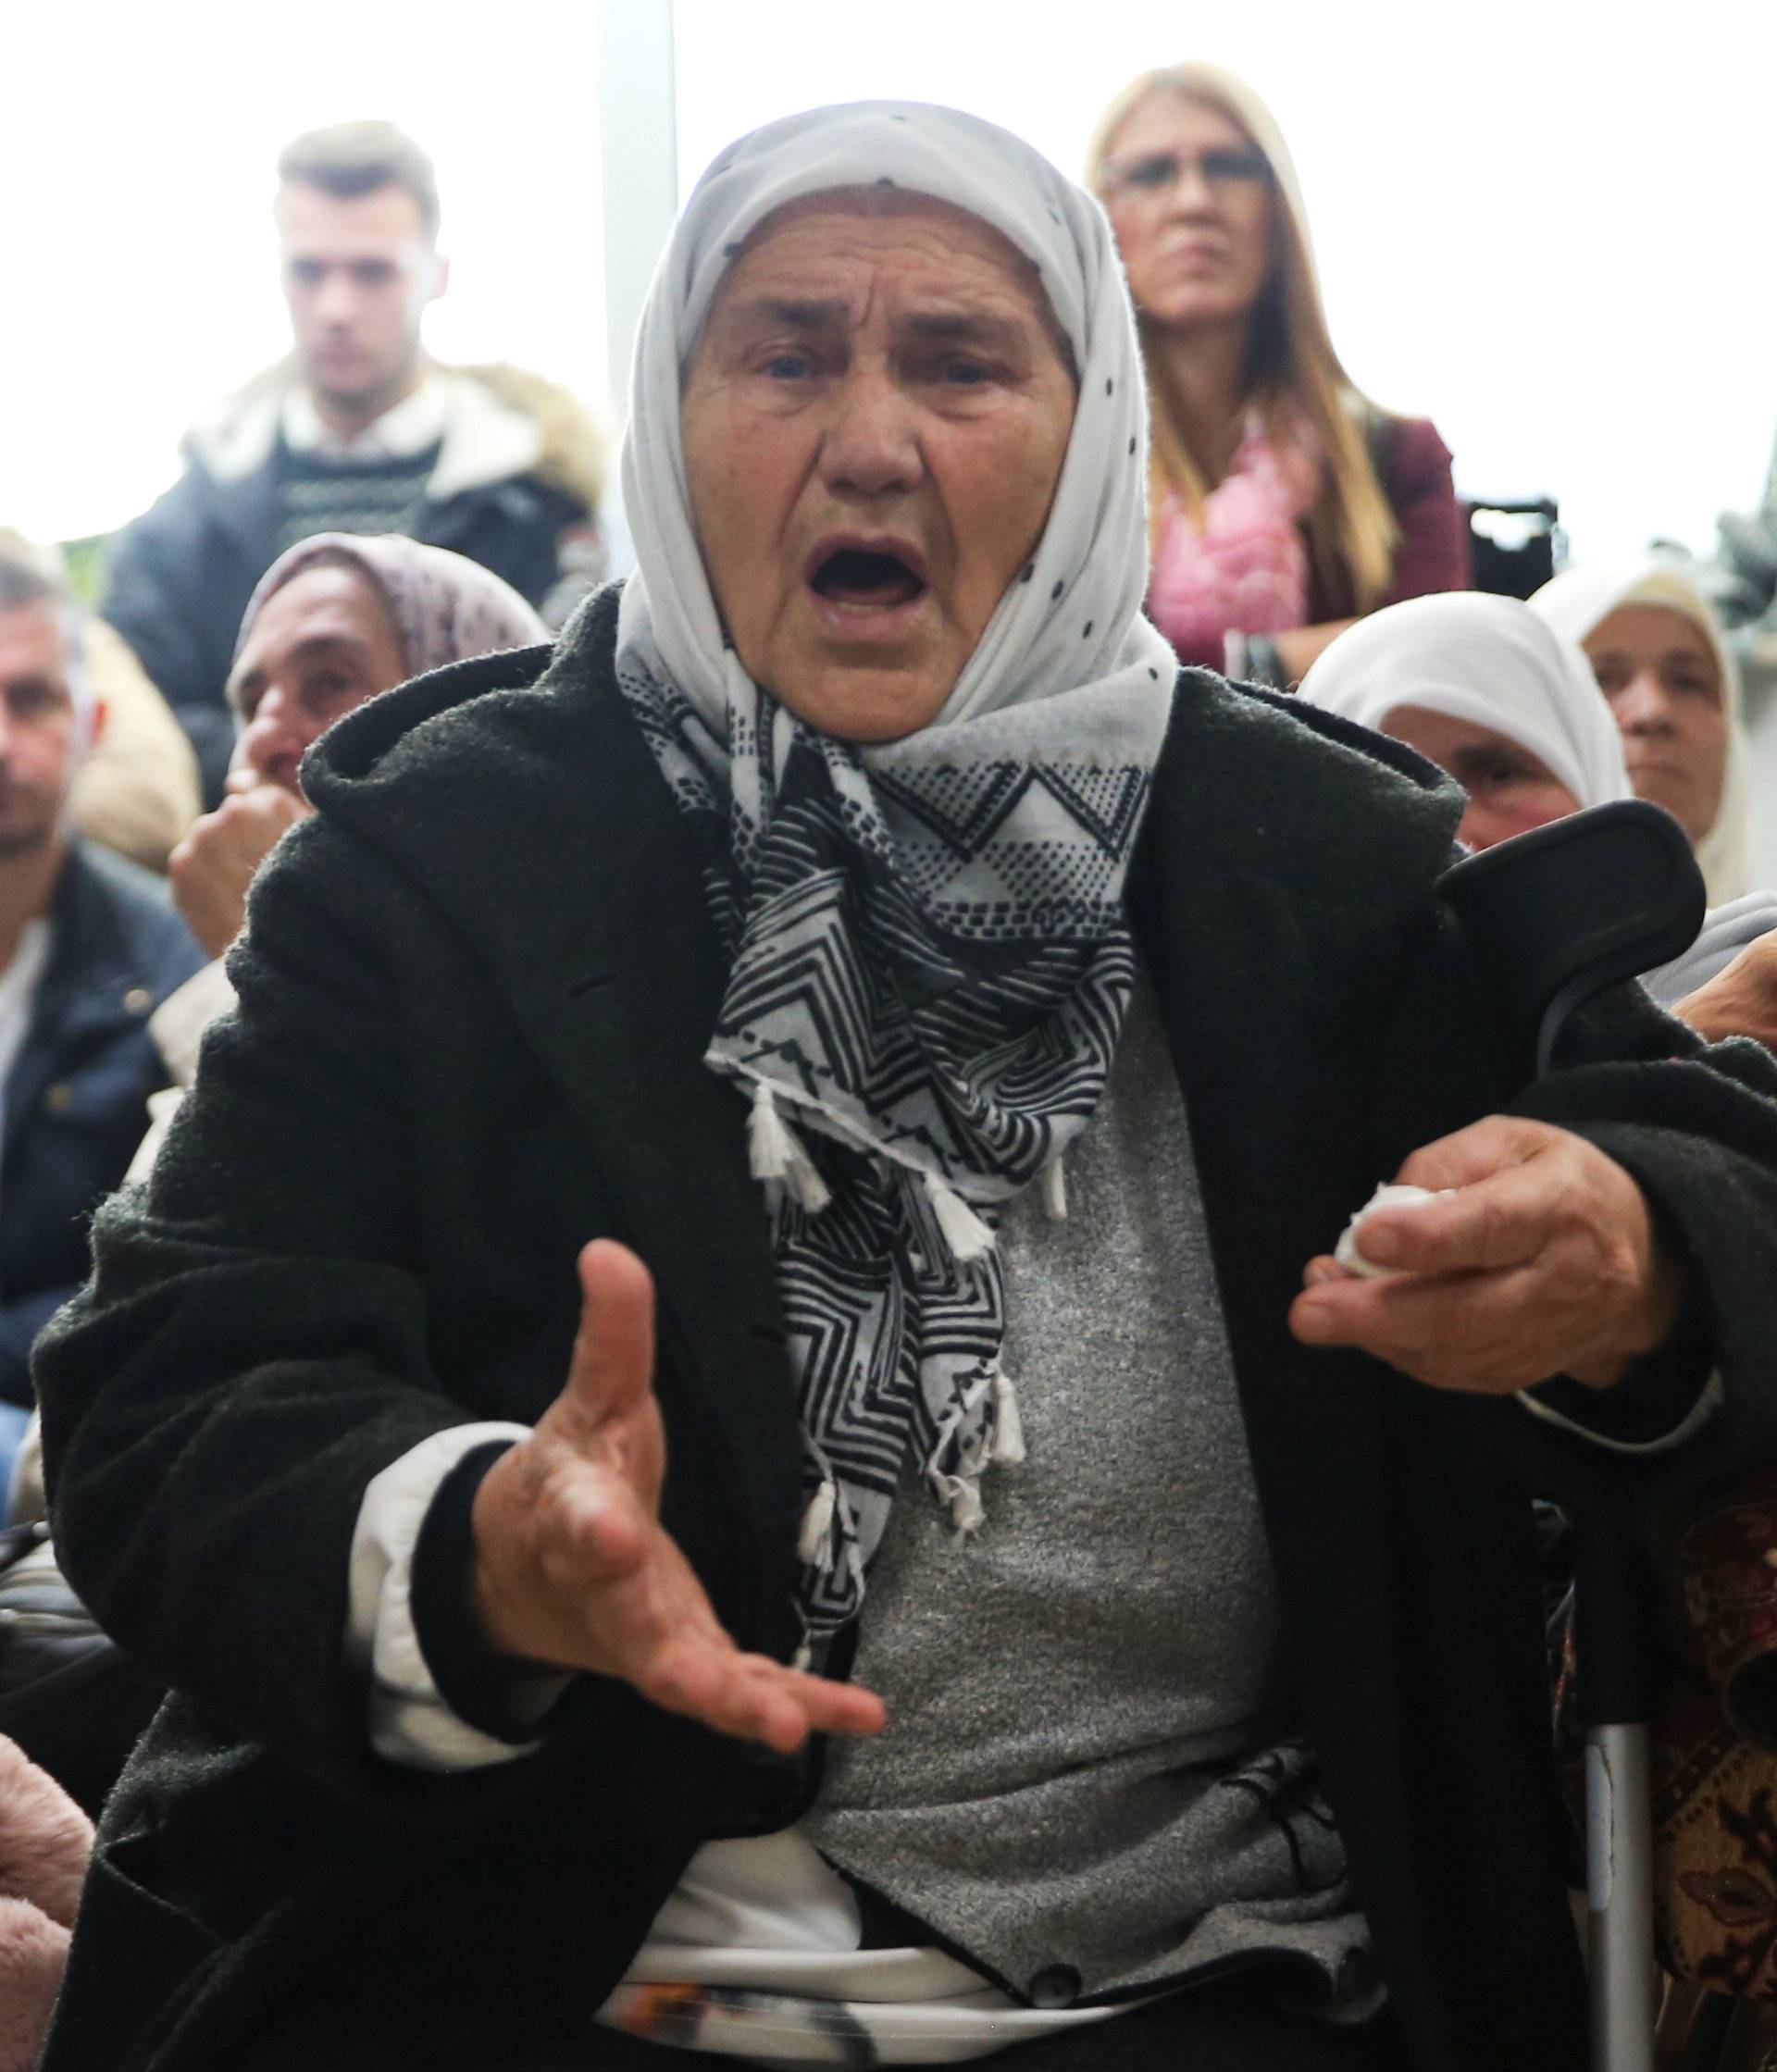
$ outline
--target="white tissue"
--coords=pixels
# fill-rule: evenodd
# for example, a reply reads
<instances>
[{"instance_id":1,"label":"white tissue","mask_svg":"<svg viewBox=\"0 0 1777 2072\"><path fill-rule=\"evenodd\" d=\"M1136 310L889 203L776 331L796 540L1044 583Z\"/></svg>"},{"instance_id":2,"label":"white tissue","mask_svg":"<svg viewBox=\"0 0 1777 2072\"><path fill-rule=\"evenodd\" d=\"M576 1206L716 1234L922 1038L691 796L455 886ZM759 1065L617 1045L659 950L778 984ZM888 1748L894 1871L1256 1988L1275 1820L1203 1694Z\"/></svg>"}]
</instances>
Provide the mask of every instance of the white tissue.
<instances>
[{"instance_id":1,"label":"white tissue","mask_svg":"<svg viewBox=\"0 0 1777 2072\"><path fill-rule=\"evenodd\" d=\"M1380 1265L1367 1259L1359 1248L1358 1238L1364 1221L1376 1210L1434 1199L1439 1192L1448 1193L1455 1190L1427 1190L1412 1185L1380 1185L1368 1201L1350 1218L1336 1245L1334 1257L1348 1276L1367 1278L1391 1277L1408 1270Z\"/></svg>"}]
</instances>

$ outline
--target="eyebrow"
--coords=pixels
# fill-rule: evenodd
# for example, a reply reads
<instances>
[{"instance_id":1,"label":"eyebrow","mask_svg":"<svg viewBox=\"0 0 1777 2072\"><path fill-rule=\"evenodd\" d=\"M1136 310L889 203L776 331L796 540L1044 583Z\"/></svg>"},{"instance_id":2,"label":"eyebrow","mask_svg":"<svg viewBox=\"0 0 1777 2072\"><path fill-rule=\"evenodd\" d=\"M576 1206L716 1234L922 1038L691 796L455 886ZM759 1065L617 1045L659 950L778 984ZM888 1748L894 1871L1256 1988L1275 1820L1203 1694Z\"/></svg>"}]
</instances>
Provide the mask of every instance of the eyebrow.
<instances>
[{"instance_id":1,"label":"eyebrow","mask_svg":"<svg viewBox=\"0 0 1777 2072\"><path fill-rule=\"evenodd\" d=\"M775 325L802 331L834 332L848 328L851 308L843 298L786 298L761 296L732 304L721 316L724 326L743 329L755 325ZM1026 341L1026 329L1014 320L987 312L937 308L909 312L898 327L922 339L936 342L996 344L1006 350Z\"/></svg>"}]
</instances>

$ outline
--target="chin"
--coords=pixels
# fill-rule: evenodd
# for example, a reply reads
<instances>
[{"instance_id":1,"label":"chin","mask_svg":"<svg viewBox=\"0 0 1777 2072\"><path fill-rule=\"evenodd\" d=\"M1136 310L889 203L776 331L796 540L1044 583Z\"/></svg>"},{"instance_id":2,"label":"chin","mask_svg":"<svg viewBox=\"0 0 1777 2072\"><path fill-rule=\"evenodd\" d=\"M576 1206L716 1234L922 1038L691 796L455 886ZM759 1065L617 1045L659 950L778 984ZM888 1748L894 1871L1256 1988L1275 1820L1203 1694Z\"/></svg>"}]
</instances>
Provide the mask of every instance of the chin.
<instances>
[{"instance_id":1,"label":"chin","mask_svg":"<svg viewBox=\"0 0 1777 2072\"><path fill-rule=\"evenodd\" d=\"M836 738L866 744L894 741L919 731L935 721L954 686L954 675L937 682L931 673L877 667L870 669L818 669L806 676L786 671L774 695L803 723Z\"/></svg>"}]
</instances>

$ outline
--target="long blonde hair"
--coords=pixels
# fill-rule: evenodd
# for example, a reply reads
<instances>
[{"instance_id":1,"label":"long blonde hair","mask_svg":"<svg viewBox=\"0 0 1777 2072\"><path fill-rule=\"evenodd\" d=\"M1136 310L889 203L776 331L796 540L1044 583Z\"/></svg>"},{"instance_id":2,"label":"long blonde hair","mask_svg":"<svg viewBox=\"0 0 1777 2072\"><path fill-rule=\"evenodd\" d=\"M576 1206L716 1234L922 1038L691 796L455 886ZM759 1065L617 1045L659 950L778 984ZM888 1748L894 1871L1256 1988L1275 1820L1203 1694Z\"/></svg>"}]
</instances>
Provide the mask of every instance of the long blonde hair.
<instances>
[{"instance_id":1,"label":"long blonde hair","mask_svg":"<svg viewBox=\"0 0 1777 2072\"><path fill-rule=\"evenodd\" d=\"M1372 458L1369 434L1383 416L1356 388L1343 367L1328 332L1297 174L1281 133L1267 106L1245 82L1221 67L1195 60L1146 72L1125 87L1103 111L1088 148L1087 182L1103 198L1104 167L1116 134L1136 107L1158 92L1202 101L1241 126L1265 158L1280 205L1273 209L1272 258L1250 323L1248 359L1249 397L1274 424L1290 411L1300 411L1317 436L1324 460L1321 490L1306 521L1310 550L1317 578L1344 606L1336 615L1367 612L1383 602L1390 587L1398 527ZM1208 487L1160 385L1150 376L1152 514L1157 533L1165 496L1175 495L1192 516L1200 516ZM1140 319L1145 354L1151 326L1145 315Z\"/></svg>"}]
</instances>

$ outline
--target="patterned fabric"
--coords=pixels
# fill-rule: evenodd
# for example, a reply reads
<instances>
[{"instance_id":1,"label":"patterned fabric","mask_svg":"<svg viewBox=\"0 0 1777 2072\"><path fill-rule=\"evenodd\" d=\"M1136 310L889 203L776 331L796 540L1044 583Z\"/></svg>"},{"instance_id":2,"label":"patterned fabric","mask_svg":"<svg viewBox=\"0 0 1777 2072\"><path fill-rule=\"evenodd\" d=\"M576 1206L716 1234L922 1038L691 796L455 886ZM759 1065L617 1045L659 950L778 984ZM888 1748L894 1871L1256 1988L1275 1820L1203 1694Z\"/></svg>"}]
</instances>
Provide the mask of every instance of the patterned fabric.
<instances>
[{"instance_id":1,"label":"patterned fabric","mask_svg":"<svg viewBox=\"0 0 1777 2072\"><path fill-rule=\"evenodd\" d=\"M1655 1549L1666 1596L1662 1656L1650 1740L1655 1940L1660 1965L1672 1978L1713 1993L1768 2006L1777 2004L1777 1470L1762 1469L1730 1479L1663 1520ZM1579 1733L1573 1701L1574 1653L1571 1617L1565 1628L1556 1720L1571 1809L1584 1820ZM1763 2063L1758 2054L1708 2063Z\"/></svg>"},{"instance_id":2,"label":"patterned fabric","mask_svg":"<svg viewBox=\"0 0 1777 2072\"><path fill-rule=\"evenodd\" d=\"M681 808L702 831L709 894L732 974L705 1061L763 1099L787 1105L816 1135L808 1152L816 1184L770 1189L774 1242L809 1452L810 1519L804 1540L803 1612L811 1634L829 1633L854 1615L910 1449L963 1532L981 1522L980 1477L991 1460L1020 1458L1015 1416L999 1357L1004 1328L1004 1275L990 1236L999 1204L1058 1160L1099 1101L1135 978L1120 897L1126 859L1149 789L1144 761L1105 765L1089 747L1043 762L1009 756L958 765L941 729L888 751L864 751L806 729L759 691L755 716L737 714L727 757L686 698L627 665L618 677ZM970 1201L990 1241L965 1259L951 1197Z\"/></svg>"},{"instance_id":3,"label":"patterned fabric","mask_svg":"<svg viewBox=\"0 0 1777 2072\"><path fill-rule=\"evenodd\" d=\"M417 455L354 463L280 450L275 470L277 508L275 540L280 553L320 532L356 535L411 534L417 527L425 508L428 482L438 459L438 444Z\"/></svg>"},{"instance_id":4,"label":"patterned fabric","mask_svg":"<svg viewBox=\"0 0 1777 2072\"><path fill-rule=\"evenodd\" d=\"M732 971L706 1062L750 1094L754 1172L768 1182L774 1242L808 1450L801 1605L812 1643L855 1616L903 1460L913 1454L963 1532L980 1522L982 1473L1021 1455L1011 1386L999 1363L1005 1296L992 1235L996 1206L1055 1163L1098 1100L1134 982L1122 887L1170 706L1171 651L1143 617L1146 403L1132 316L1103 213L1025 144L979 120L939 107L865 103L771 124L721 157L687 205L642 316L623 473L639 561L619 616L618 677L680 806L702 833L710 897ZM1007 236L1038 268L1080 377L1075 424L1043 539L995 614L935 726L897 743L862 748L815 735L747 676L726 641L695 541L678 433L679 381L724 268L746 237L780 205L809 193L886 182L968 209Z\"/></svg>"},{"instance_id":5,"label":"patterned fabric","mask_svg":"<svg viewBox=\"0 0 1777 2072\"><path fill-rule=\"evenodd\" d=\"M1157 626L1181 652L1211 651L1227 630L1270 635L1300 627L1307 621L1310 575L1306 545L1299 523L1314 502L1322 474L1320 448L1311 425L1303 418L1276 438L1270 437L1258 412L1252 412L1224 478L1206 496L1200 519L1194 521L1175 494L1163 503L1148 606Z\"/></svg>"},{"instance_id":6,"label":"patterned fabric","mask_svg":"<svg viewBox=\"0 0 1777 2072\"><path fill-rule=\"evenodd\" d=\"M316 563L343 563L362 573L386 600L399 637L408 675L416 676L455 662L548 639L544 623L520 595L497 576L462 555L392 534L365 537L329 531L304 540L276 560L255 588L243 616L235 651L237 660L251 627L268 597Z\"/></svg>"}]
</instances>

